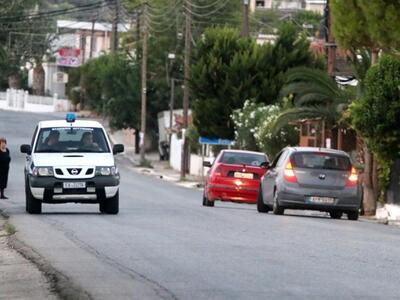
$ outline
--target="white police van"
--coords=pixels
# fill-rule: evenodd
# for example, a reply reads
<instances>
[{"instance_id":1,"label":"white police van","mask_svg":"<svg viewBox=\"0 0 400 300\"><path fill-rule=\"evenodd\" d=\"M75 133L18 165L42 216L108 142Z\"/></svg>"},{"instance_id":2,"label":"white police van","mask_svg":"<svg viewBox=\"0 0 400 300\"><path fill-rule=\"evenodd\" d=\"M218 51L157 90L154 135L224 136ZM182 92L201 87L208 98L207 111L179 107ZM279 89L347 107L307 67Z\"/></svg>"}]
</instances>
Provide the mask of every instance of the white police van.
<instances>
[{"instance_id":1,"label":"white police van","mask_svg":"<svg viewBox=\"0 0 400 300\"><path fill-rule=\"evenodd\" d=\"M26 212L33 214L40 214L42 210L42 203L65 203L69 202L80 203L99 203L100 213L117 214L119 210L119 188L120 176L113 155L124 151L124 146L118 143L112 147L107 135L102 125L96 121L76 120L75 114L68 112L66 120L44 121L40 122L36 128L30 145L21 145L21 152L27 154L25 172Z\"/></svg>"}]
</instances>

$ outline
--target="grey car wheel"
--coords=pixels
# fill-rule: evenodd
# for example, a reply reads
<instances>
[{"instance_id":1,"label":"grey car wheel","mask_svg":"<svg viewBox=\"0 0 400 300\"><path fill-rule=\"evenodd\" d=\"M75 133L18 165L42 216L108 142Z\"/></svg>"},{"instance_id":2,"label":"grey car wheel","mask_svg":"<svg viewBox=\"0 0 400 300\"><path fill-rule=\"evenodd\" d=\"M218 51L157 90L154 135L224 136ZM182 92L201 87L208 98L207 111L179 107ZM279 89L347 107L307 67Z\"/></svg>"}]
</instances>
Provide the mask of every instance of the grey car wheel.
<instances>
[{"instance_id":1,"label":"grey car wheel","mask_svg":"<svg viewBox=\"0 0 400 300\"><path fill-rule=\"evenodd\" d=\"M269 207L268 206L264 204L262 194L262 188L260 184L260 186L257 201L257 208L258 212L263 213L268 213L269 209Z\"/></svg>"},{"instance_id":2,"label":"grey car wheel","mask_svg":"<svg viewBox=\"0 0 400 300\"><path fill-rule=\"evenodd\" d=\"M279 204L277 193L275 190L274 194L273 205L273 213L276 215L283 215L284 213L284 208L282 208Z\"/></svg>"},{"instance_id":3,"label":"grey car wheel","mask_svg":"<svg viewBox=\"0 0 400 300\"><path fill-rule=\"evenodd\" d=\"M331 218L334 219L341 219L341 218L343 214L341 211L333 211L329 212Z\"/></svg>"},{"instance_id":4,"label":"grey car wheel","mask_svg":"<svg viewBox=\"0 0 400 300\"><path fill-rule=\"evenodd\" d=\"M359 215L359 211L358 210L356 211L351 211L347 212L347 216L349 220L353 220L354 221L358 220Z\"/></svg>"}]
</instances>

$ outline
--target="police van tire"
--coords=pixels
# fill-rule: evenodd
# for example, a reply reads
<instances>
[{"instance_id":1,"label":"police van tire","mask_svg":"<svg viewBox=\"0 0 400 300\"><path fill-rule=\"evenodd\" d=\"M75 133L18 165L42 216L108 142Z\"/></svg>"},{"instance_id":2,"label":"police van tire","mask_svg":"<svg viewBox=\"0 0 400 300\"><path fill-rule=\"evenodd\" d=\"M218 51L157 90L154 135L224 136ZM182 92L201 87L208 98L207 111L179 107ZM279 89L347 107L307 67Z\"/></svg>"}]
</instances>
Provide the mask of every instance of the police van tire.
<instances>
[{"instance_id":1,"label":"police van tire","mask_svg":"<svg viewBox=\"0 0 400 300\"><path fill-rule=\"evenodd\" d=\"M104 212L108 214L118 214L119 210L119 191L118 191L115 196L112 197L107 199L103 202L104 204ZM101 207L100 208L101 210Z\"/></svg>"},{"instance_id":2,"label":"police van tire","mask_svg":"<svg viewBox=\"0 0 400 300\"><path fill-rule=\"evenodd\" d=\"M25 183L26 205L26 211L30 214L41 214L42 210L42 203L32 195L31 191L29 187L28 183Z\"/></svg>"},{"instance_id":3,"label":"police van tire","mask_svg":"<svg viewBox=\"0 0 400 300\"><path fill-rule=\"evenodd\" d=\"M101 213L105 213L106 211L106 200L108 199L101 199L99 205L99 210Z\"/></svg>"}]
</instances>

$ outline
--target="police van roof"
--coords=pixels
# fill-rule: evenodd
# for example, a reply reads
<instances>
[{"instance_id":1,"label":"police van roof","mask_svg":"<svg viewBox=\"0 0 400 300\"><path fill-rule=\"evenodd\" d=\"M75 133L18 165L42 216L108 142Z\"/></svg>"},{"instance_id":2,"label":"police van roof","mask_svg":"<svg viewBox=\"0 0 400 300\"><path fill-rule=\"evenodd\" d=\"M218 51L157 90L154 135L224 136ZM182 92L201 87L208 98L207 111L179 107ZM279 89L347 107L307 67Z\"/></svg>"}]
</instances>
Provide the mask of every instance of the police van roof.
<instances>
[{"instance_id":1,"label":"police van roof","mask_svg":"<svg viewBox=\"0 0 400 300\"><path fill-rule=\"evenodd\" d=\"M65 120L52 120L48 121L43 121L39 122L39 127L42 128L64 127L84 127L101 128L103 127L100 123L96 121L84 120L77 120L74 122L68 122Z\"/></svg>"}]
</instances>

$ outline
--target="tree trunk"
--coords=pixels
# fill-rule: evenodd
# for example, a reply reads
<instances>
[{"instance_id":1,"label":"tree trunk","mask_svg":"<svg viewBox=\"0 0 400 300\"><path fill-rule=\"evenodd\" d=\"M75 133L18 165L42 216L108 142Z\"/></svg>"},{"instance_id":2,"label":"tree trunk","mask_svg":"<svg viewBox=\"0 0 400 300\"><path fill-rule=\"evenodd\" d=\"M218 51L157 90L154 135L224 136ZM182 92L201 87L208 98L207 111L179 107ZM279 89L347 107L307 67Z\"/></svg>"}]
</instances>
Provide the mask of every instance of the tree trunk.
<instances>
[{"instance_id":1,"label":"tree trunk","mask_svg":"<svg viewBox=\"0 0 400 300\"><path fill-rule=\"evenodd\" d=\"M379 199L380 193L379 187L379 183L378 174L379 176L378 167L378 162L376 156L373 155L372 158L373 158L372 167L372 182L375 198L377 200Z\"/></svg>"},{"instance_id":2,"label":"tree trunk","mask_svg":"<svg viewBox=\"0 0 400 300\"><path fill-rule=\"evenodd\" d=\"M375 65L378 61L379 55L379 49L378 49L375 48L371 50L371 66Z\"/></svg>"},{"instance_id":3,"label":"tree trunk","mask_svg":"<svg viewBox=\"0 0 400 300\"><path fill-rule=\"evenodd\" d=\"M390 204L395 204L400 205L400 158L394 161L391 167L390 178L390 183L387 191L386 198L386 202Z\"/></svg>"},{"instance_id":4,"label":"tree trunk","mask_svg":"<svg viewBox=\"0 0 400 300\"><path fill-rule=\"evenodd\" d=\"M19 74L18 73L14 73L14 74L9 75L8 80L8 84L10 89L21 89L21 79Z\"/></svg>"},{"instance_id":5,"label":"tree trunk","mask_svg":"<svg viewBox=\"0 0 400 300\"><path fill-rule=\"evenodd\" d=\"M365 144L364 149L364 157L365 163L363 181L363 202L364 212L366 216L370 216L375 215L376 209L376 199L377 201L376 194L377 194L374 189L373 176L373 156L371 152Z\"/></svg>"},{"instance_id":6,"label":"tree trunk","mask_svg":"<svg viewBox=\"0 0 400 300\"><path fill-rule=\"evenodd\" d=\"M364 155L365 167L363 179L363 202L365 215L370 216L375 215L376 211L376 203L379 195L378 176L378 166L377 161L374 157L372 153L368 148L367 145L364 145ZM375 48L371 50L371 65L376 64L378 60L379 50Z\"/></svg>"},{"instance_id":7,"label":"tree trunk","mask_svg":"<svg viewBox=\"0 0 400 300\"><path fill-rule=\"evenodd\" d=\"M45 74L42 64L38 64L33 70L33 76L32 91L33 95L35 95L44 96L45 92L44 90Z\"/></svg>"}]
</instances>

